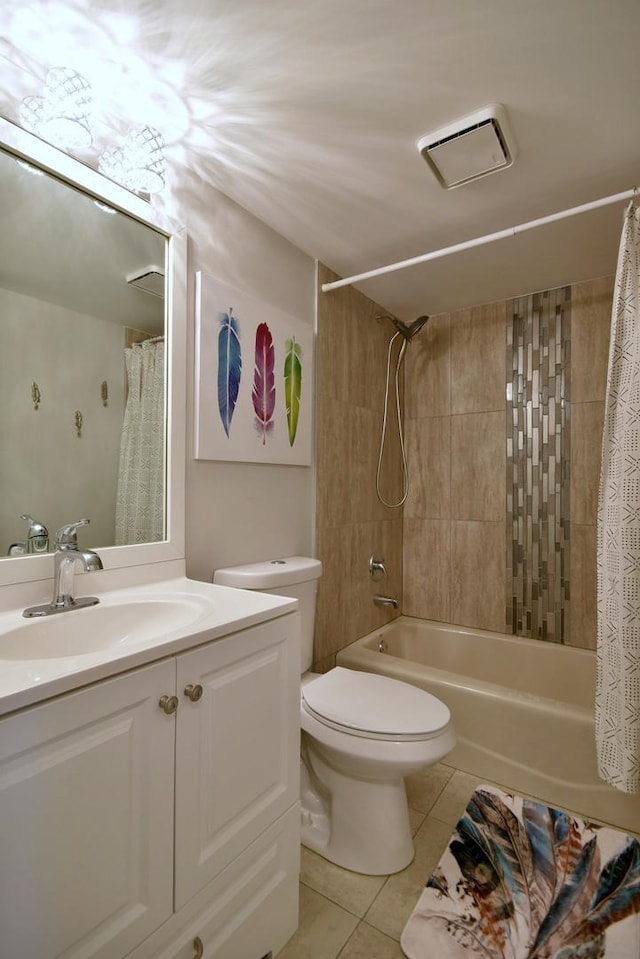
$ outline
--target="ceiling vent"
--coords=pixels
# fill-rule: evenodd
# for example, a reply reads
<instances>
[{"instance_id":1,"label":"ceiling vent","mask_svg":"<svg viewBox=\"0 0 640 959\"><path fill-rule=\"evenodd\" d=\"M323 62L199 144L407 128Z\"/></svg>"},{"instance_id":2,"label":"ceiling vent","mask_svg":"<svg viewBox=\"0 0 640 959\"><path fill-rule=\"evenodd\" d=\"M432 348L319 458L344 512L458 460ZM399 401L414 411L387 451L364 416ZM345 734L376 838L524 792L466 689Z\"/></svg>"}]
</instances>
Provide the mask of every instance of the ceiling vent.
<instances>
[{"instance_id":1,"label":"ceiling vent","mask_svg":"<svg viewBox=\"0 0 640 959\"><path fill-rule=\"evenodd\" d=\"M127 283L149 294L162 298L164 297L165 277L164 270L158 266L152 265L131 273L126 276Z\"/></svg>"},{"instance_id":2,"label":"ceiling vent","mask_svg":"<svg viewBox=\"0 0 640 959\"><path fill-rule=\"evenodd\" d=\"M431 168L439 182L445 189L451 189L509 167L513 164L517 151L509 125L505 107L501 104L492 104L476 112L422 137L416 143L419 151Z\"/></svg>"}]
</instances>

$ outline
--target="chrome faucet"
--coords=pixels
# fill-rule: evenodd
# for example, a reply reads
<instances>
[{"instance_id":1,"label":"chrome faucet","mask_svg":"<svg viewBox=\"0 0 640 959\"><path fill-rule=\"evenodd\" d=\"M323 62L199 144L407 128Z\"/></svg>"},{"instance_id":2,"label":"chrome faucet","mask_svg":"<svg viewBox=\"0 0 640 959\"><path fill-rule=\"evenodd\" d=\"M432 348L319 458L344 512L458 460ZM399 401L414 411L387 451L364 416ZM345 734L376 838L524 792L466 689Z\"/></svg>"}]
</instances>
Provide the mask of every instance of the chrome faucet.
<instances>
[{"instance_id":1,"label":"chrome faucet","mask_svg":"<svg viewBox=\"0 0 640 959\"><path fill-rule=\"evenodd\" d=\"M396 610L399 606L398 600L396 598L379 595L375 595L373 598L373 603L378 606L386 607L390 607Z\"/></svg>"},{"instance_id":2,"label":"chrome faucet","mask_svg":"<svg viewBox=\"0 0 640 959\"><path fill-rule=\"evenodd\" d=\"M28 618L45 616L98 604L99 598L90 596L74 598L73 593L74 572L76 563L80 562L86 572L104 569L99 555L92 550L79 548L77 538L77 529L89 523L89 519L82 519L77 522L65 525L56 532L54 538L54 587L52 603L26 608L22 615Z\"/></svg>"}]
</instances>

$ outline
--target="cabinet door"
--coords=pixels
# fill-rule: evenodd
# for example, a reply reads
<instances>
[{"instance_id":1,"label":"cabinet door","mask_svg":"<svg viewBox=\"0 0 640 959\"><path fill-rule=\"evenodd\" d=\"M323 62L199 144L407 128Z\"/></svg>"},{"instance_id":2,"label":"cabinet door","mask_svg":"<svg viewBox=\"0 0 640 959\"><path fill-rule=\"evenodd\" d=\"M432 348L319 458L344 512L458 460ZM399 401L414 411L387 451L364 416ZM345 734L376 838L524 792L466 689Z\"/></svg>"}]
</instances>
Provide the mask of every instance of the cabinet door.
<instances>
[{"instance_id":1,"label":"cabinet door","mask_svg":"<svg viewBox=\"0 0 640 959\"><path fill-rule=\"evenodd\" d=\"M276 956L298 926L298 884L300 849L300 810L297 802L252 844L235 858L219 875L130 955L127 959L191 959L200 954L205 959L260 959L271 952Z\"/></svg>"},{"instance_id":2,"label":"cabinet door","mask_svg":"<svg viewBox=\"0 0 640 959\"><path fill-rule=\"evenodd\" d=\"M164 715L157 703L162 693L172 693L175 683L175 663L166 661L58 698L10 717L0 723L0 938L2 955L14 959L114 959L127 953L172 912L172 852L174 717Z\"/></svg>"},{"instance_id":3,"label":"cabinet door","mask_svg":"<svg viewBox=\"0 0 640 959\"><path fill-rule=\"evenodd\" d=\"M177 715L176 772L175 895L177 910L297 800L299 791L299 613L294 613L230 636L177 657L177 694L181 702ZM193 703L184 693L185 687L202 685L203 696Z\"/></svg>"}]
</instances>

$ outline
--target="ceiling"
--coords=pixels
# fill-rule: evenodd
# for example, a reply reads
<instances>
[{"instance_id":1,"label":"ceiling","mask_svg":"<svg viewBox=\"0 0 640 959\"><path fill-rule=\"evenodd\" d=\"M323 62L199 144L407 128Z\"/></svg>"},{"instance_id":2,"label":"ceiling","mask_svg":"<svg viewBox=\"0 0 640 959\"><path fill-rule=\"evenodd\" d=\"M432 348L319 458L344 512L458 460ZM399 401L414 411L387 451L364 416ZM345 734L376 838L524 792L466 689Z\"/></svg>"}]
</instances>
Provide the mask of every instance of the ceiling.
<instances>
[{"instance_id":1,"label":"ceiling","mask_svg":"<svg viewBox=\"0 0 640 959\"><path fill-rule=\"evenodd\" d=\"M21 98L37 91L49 66L72 65L90 79L97 97L96 147L141 118L162 128L169 143L171 189L179 195L181 169L186 168L239 203L302 249L344 277L506 228L633 187L640 182L640 57L640 2L634 0L242 0L3 0L3 37L0 41L0 111L13 120ZM361 289L404 320L614 272L624 205L618 204L518 236L363 283ZM416 149L420 136L496 101L506 107L519 153L513 167L449 191L443 190Z\"/></svg>"}]
</instances>

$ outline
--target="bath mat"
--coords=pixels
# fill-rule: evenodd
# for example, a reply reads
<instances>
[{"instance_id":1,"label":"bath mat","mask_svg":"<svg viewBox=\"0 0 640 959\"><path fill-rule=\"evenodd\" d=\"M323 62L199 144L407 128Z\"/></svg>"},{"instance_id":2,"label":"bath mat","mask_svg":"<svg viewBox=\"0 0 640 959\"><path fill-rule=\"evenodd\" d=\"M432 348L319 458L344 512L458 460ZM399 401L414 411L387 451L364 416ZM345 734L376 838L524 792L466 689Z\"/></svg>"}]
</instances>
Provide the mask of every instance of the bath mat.
<instances>
[{"instance_id":1,"label":"bath mat","mask_svg":"<svg viewBox=\"0 0 640 959\"><path fill-rule=\"evenodd\" d=\"M618 831L587 822L536 802L482 785L473 794L441 858L402 933L401 946L408 959L600 959L640 959L640 842Z\"/></svg>"}]
</instances>

